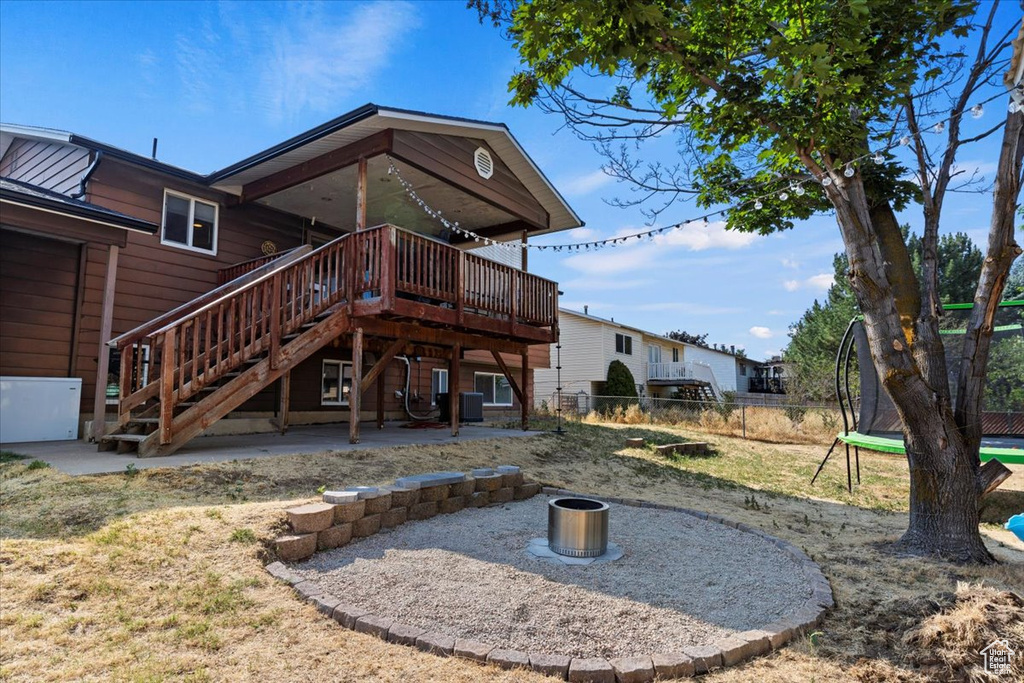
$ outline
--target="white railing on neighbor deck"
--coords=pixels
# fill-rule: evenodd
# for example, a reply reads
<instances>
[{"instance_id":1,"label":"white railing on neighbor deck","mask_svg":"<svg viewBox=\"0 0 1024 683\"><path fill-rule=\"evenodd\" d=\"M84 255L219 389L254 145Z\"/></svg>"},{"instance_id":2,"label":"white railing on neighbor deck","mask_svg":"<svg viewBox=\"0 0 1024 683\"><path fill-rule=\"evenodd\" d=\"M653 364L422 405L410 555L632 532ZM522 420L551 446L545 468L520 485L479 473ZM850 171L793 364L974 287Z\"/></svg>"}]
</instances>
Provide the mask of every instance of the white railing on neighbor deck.
<instances>
[{"instance_id":1,"label":"white railing on neighbor deck","mask_svg":"<svg viewBox=\"0 0 1024 683\"><path fill-rule=\"evenodd\" d=\"M707 382L714 391L716 398L721 399L723 395L710 366L704 363L691 361L683 362L655 363L647 363L647 381L660 381L691 380Z\"/></svg>"}]
</instances>

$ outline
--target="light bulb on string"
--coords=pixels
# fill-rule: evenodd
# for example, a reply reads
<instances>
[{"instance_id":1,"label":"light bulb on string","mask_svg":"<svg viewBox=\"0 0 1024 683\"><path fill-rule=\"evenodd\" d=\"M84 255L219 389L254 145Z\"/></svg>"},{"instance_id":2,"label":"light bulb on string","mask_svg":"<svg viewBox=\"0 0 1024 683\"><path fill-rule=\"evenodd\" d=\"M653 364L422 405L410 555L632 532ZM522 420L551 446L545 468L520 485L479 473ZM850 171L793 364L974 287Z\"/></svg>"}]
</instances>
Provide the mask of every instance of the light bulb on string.
<instances>
[{"instance_id":1,"label":"light bulb on string","mask_svg":"<svg viewBox=\"0 0 1024 683\"><path fill-rule=\"evenodd\" d=\"M805 190L803 186L802 185L798 185L795 189L795 193L799 196L801 196L805 194Z\"/></svg>"},{"instance_id":2,"label":"light bulb on string","mask_svg":"<svg viewBox=\"0 0 1024 683\"><path fill-rule=\"evenodd\" d=\"M852 165L847 164L843 172L843 175L848 178L852 178L855 174L855 170Z\"/></svg>"},{"instance_id":3,"label":"light bulb on string","mask_svg":"<svg viewBox=\"0 0 1024 683\"><path fill-rule=\"evenodd\" d=\"M1009 113L1016 113L1021 109L1017 102L1011 99L1011 100L1008 106Z\"/></svg>"},{"instance_id":4,"label":"light bulb on string","mask_svg":"<svg viewBox=\"0 0 1024 683\"><path fill-rule=\"evenodd\" d=\"M754 204L755 211L756 210L760 210L763 208L763 204L760 200L756 200Z\"/></svg>"},{"instance_id":5,"label":"light bulb on string","mask_svg":"<svg viewBox=\"0 0 1024 683\"><path fill-rule=\"evenodd\" d=\"M902 136L899 141L900 146L908 146L910 143L910 137L908 136Z\"/></svg>"},{"instance_id":6,"label":"light bulb on string","mask_svg":"<svg viewBox=\"0 0 1024 683\"><path fill-rule=\"evenodd\" d=\"M875 164L880 164L884 162L884 157L881 151L877 151L873 156L873 160Z\"/></svg>"},{"instance_id":7,"label":"light bulb on string","mask_svg":"<svg viewBox=\"0 0 1024 683\"><path fill-rule=\"evenodd\" d=\"M822 177L821 182L822 185L827 187L833 184L833 181L830 176L826 175Z\"/></svg>"},{"instance_id":8,"label":"light bulb on string","mask_svg":"<svg viewBox=\"0 0 1024 683\"><path fill-rule=\"evenodd\" d=\"M970 113L973 119L980 119L984 114L984 110L983 105L979 103L970 108Z\"/></svg>"},{"instance_id":9,"label":"light bulb on string","mask_svg":"<svg viewBox=\"0 0 1024 683\"><path fill-rule=\"evenodd\" d=\"M779 194L779 199L783 201L787 200L789 196L787 192L784 191Z\"/></svg>"},{"instance_id":10,"label":"light bulb on string","mask_svg":"<svg viewBox=\"0 0 1024 683\"><path fill-rule=\"evenodd\" d=\"M939 134L945 131L945 122L941 121L936 123L932 129L934 133Z\"/></svg>"}]
</instances>

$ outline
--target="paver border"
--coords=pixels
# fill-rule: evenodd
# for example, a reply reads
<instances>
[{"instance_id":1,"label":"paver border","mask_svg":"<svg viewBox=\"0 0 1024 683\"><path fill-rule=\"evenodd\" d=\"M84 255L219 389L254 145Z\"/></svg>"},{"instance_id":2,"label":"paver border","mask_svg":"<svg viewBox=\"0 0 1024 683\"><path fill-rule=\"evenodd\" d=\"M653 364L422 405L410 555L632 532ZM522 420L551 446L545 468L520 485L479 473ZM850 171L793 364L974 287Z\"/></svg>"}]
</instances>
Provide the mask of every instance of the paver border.
<instances>
[{"instance_id":1,"label":"paver border","mask_svg":"<svg viewBox=\"0 0 1024 683\"><path fill-rule=\"evenodd\" d=\"M272 576L290 585L300 597L345 628L374 635L385 641L410 646L442 656L454 656L508 668L531 669L562 680L575 681L626 681L644 683L671 678L685 678L741 663L779 649L791 641L812 631L821 623L825 615L835 604L831 586L818 565L800 547L751 526L698 510L640 500L584 494L543 485L538 492L549 495L592 497L611 503L677 512L733 528L740 532L754 535L775 546L795 561L806 578L811 597L802 602L791 615L762 627L734 634L708 645L684 648L682 652L662 653L607 659L597 657L581 658L516 651L489 644L455 638L436 631L410 626L343 603L340 599L324 593L312 582L303 580L282 562L276 561L264 567Z\"/></svg>"}]
</instances>

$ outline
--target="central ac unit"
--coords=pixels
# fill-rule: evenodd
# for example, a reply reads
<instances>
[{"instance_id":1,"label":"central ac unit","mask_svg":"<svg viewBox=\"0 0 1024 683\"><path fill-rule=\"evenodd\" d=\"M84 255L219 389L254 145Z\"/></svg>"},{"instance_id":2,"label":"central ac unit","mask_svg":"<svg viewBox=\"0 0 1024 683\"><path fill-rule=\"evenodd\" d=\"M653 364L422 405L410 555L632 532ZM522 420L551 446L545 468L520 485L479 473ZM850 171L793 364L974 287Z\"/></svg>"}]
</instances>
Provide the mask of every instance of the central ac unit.
<instances>
[{"instance_id":1,"label":"central ac unit","mask_svg":"<svg viewBox=\"0 0 1024 683\"><path fill-rule=\"evenodd\" d=\"M463 422L482 422L484 418L483 413L483 394L478 392L462 392L460 395L460 420Z\"/></svg>"}]
</instances>

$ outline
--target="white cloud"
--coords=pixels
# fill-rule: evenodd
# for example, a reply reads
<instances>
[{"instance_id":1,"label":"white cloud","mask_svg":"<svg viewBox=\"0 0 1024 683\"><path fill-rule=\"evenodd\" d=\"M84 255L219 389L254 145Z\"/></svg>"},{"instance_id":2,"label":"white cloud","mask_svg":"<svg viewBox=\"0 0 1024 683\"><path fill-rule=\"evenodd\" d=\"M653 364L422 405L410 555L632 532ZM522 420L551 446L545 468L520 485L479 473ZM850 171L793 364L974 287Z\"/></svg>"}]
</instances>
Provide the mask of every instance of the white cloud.
<instances>
[{"instance_id":1,"label":"white cloud","mask_svg":"<svg viewBox=\"0 0 1024 683\"><path fill-rule=\"evenodd\" d=\"M568 236L575 241L583 241L590 240L597 236L597 231L591 228L584 227L580 227L568 231Z\"/></svg>"},{"instance_id":2,"label":"white cloud","mask_svg":"<svg viewBox=\"0 0 1024 683\"><path fill-rule=\"evenodd\" d=\"M785 257L784 257L780 259L780 261L783 267L793 269L799 269L800 263L794 259Z\"/></svg>"},{"instance_id":3,"label":"white cloud","mask_svg":"<svg viewBox=\"0 0 1024 683\"><path fill-rule=\"evenodd\" d=\"M582 290L585 291L615 291L627 289L633 289L653 284L654 281L650 279L605 279L598 277L585 277L583 278L577 278L559 283L561 288L566 291Z\"/></svg>"},{"instance_id":4,"label":"white cloud","mask_svg":"<svg viewBox=\"0 0 1024 683\"><path fill-rule=\"evenodd\" d=\"M786 280L781 284L786 291L793 292L801 289L826 291L834 284L834 275L830 273L820 273L802 280Z\"/></svg>"},{"instance_id":5,"label":"white cloud","mask_svg":"<svg viewBox=\"0 0 1024 683\"><path fill-rule=\"evenodd\" d=\"M749 333L753 336L760 339L768 339L776 335L770 328L761 326L754 326L749 329Z\"/></svg>"},{"instance_id":6,"label":"white cloud","mask_svg":"<svg viewBox=\"0 0 1024 683\"><path fill-rule=\"evenodd\" d=\"M379 1L357 6L343 17L329 18L317 7L300 5L288 21L275 26L271 44L263 62L262 86L265 90L268 112L273 120L287 120L304 111L324 112L333 110L344 98L368 86L387 64L393 50L402 44L403 36L419 24L416 7L410 2Z\"/></svg>"},{"instance_id":7,"label":"white cloud","mask_svg":"<svg viewBox=\"0 0 1024 683\"><path fill-rule=\"evenodd\" d=\"M743 308L730 307L712 306L704 304L698 304L687 302L660 302L656 303L641 304L634 307L637 311L667 311L691 314L692 315L718 315L727 314L731 315L744 312Z\"/></svg>"},{"instance_id":8,"label":"white cloud","mask_svg":"<svg viewBox=\"0 0 1024 683\"><path fill-rule=\"evenodd\" d=\"M579 196L588 194L612 181L613 177L605 173L601 168L597 170L583 175L564 179L556 185L562 193L567 196Z\"/></svg>"},{"instance_id":9,"label":"white cloud","mask_svg":"<svg viewBox=\"0 0 1024 683\"><path fill-rule=\"evenodd\" d=\"M718 221L706 223L695 221L684 225L681 229L676 229L655 237L655 244L670 246L683 246L692 251L701 251L714 248L735 249L741 249L749 246L758 239L758 235L754 234L725 229L726 223L722 221Z\"/></svg>"}]
</instances>

